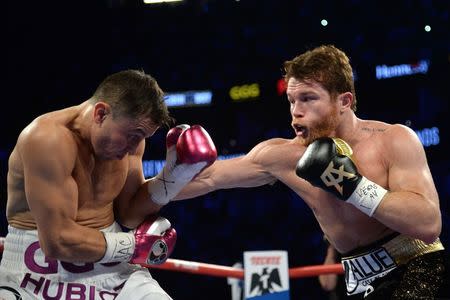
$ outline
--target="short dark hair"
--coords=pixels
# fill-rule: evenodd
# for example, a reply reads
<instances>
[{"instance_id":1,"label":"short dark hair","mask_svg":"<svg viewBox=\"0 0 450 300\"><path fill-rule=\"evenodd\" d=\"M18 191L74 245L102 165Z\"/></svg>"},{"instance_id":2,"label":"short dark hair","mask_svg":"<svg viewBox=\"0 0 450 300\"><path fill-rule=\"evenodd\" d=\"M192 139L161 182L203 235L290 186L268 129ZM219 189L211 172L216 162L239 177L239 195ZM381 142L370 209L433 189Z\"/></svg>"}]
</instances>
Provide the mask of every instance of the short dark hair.
<instances>
[{"instance_id":1,"label":"short dark hair","mask_svg":"<svg viewBox=\"0 0 450 300\"><path fill-rule=\"evenodd\" d=\"M332 45L323 45L307 51L291 60L284 62L285 80L288 81L291 77L301 81L306 80L313 80L323 85L326 90L333 96L346 92L352 92L354 100L351 107L353 111L356 111L356 95L355 91L353 73L348 56L341 50Z\"/></svg>"},{"instance_id":2,"label":"short dark hair","mask_svg":"<svg viewBox=\"0 0 450 300\"><path fill-rule=\"evenodd\" d=\"M139 117L150 118L155 125L162 126L171 126L174 120L169 114L168 108L164 101L164 93L156 81L151 75L147 74L143 71L137 70L124 70L110 75L103 80L97 88L91 99L95 102L102 101L109 104L112 108L112 112L114 116L121 115L128 117Z\"/></svg>"}]
</instances>

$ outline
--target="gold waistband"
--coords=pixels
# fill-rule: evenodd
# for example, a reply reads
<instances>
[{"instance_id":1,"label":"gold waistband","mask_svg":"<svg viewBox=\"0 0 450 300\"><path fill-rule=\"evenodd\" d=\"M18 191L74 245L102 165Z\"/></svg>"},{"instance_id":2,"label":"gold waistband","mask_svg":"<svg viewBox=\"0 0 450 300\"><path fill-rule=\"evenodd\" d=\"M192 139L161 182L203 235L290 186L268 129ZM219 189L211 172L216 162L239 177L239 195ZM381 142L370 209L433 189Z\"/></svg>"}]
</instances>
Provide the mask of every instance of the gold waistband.
<instances>
[{"instance_id":1,"label":"gold waistband","mask_svg":"<svg viewBox=\"0 0 450 300\"><path fill-rule=\"evenodd\" d=\"M406 263L410 260L424 254L435 252L441 250L445 250L439 238L435 242L428 244L418 239L416 239L403 235L398 235L398 236L389 241L382 245L386 250L394 259L398 266Z\"/></svg>"},{"instance_id":2,"label":"gold waistband","mask_svg":"<svg viewBox=\"0 0 450 300\"><path fill-rule=\"evenodd\" d=\"M418 239L415 239L405 235L400 234L390 240L379 246L374 247L366 251L360 253L347 256L342 256L342 260L351 259L368 255L370 255L375 252L377 252L381 249L384 249L389 255L393 259L397 266L402 265L406 263L412 259L425 254L434 252L444 250L444 247L438 237L432 244L428 244Z\"/></svg>"},{"instance_id":3,"label":"gold waistband","mask_svg":"<svg viewBox=\"0 0 450 300\"><path fill-rule=\"evenodd\" d=\"M418 239L416 239L400 234L382 245L369 250L369 251L349 256L343 256L342 258L343 260L355 258L364 256L376 252L380 249L385 249L387 252L395 262L397 266L400 265L405 264L412 259L425 254L434 252L444 250L444 248L439 238L435 242L428 244Z\"/></svg>"}]
</instances>

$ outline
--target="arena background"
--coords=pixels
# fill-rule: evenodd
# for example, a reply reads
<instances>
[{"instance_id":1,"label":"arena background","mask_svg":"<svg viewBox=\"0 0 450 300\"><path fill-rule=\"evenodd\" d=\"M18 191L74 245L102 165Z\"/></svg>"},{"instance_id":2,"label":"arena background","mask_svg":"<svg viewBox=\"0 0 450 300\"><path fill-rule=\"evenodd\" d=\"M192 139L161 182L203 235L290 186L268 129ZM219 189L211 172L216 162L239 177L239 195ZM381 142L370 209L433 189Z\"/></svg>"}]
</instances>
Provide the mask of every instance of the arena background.
<instances>
[{"instance_id":1,"label":"arena background","mask_svg":"<svg viewBox=\"0 0 450 300\"><path fill-rule=\"evenodd\" d=\"M155 77L165 92L212 91L211 105L170 108L178 123L201 124L211 133L220 155L244 154L260 141L273 137L293 138L286 98L281 89L282 63L309 48L324 43L337 45L348 53L355 71L359 117L405 124L416 130L425 146L429 162L440 197L443 221L442 241L450 250L450 164L449 151L450 49L449 2L436 0L363 1L359 0L334 1L328 0L301 1L285 0L189 0L173 4L145 5L137 0L57 1L19 1L7 0L6 33L3 38L6 81L2 94L0 154L1 178L0 236L6 235L6 220L5 216L7 158L21 129L42 112L77 104L90 97L99 82L110 73L129 68L143 69ZM322 264L325 252L321 231L310 210L299 197L282 184L278 183L273 186L219 191L195 199L171 203L160 212L170 220L180 235L172 257L182 259L230 266L243 259L243 250L288 250L290 266ZM230 290L225 278L220 278L155 270L151 273L175 299L230 299ZM291 299L320 299L324 297L316 278L291 280ZM145 159L149 161L165 159L164 141L167 130L161 130L148 141Z\"/></svg>"}]
</instances>

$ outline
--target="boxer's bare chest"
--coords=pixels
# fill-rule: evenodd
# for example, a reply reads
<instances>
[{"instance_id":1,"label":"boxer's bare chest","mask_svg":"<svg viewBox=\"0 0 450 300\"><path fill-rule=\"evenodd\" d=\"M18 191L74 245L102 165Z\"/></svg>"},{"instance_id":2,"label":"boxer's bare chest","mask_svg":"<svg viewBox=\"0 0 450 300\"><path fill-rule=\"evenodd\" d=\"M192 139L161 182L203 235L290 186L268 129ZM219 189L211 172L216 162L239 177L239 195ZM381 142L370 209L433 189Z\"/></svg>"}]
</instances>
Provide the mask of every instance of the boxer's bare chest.
<instances>
[{"instance_id":1,"label":"boxer's bare chest","mask_svg":"<svg viewBox=\"0 0 450 300\"><path fill-rule=\"evenodd\" d=\"M79 210L93 208L99 208L112 203L112 202L118 195L122 189L125 183L128 169L128 162L126 158L120 161L97 161L90 155L80 155L77 159L73 173L73 177L78 186L78 204Z\"/></svg>"},{"instance_id":2,"label":"boxer's bare chest","mask_svg":"<svg viewBox=\"0 0 450 300\"><path fill-rule=\"evenodd\" d=\"M389 233L385 226L373 218L369 218L352 206L337 198L330 193L326 192L319 188L307 189L308 193L299 193L305 201L312 209L320 225L327 236L340 251L346 252L358 246L365 245L377 240ZM382 141L378 135L371 135L370 136L351 144L353 151L352 159L356 165L359 173L387 189L389 189L389 163L385 155Z\"/></svg>"},{"instance_id":3,"label":"boxer's bare chest","mask_svg":"<svg viewBox=\"0 0 450 300\"><path fill-rule=\"evenodd\" d=\"M389 163L387 159L386 153L381 140L379 136L375 135L361 141L356 144L352 147L353 151L353 155L352 158L357 167L360 174L375 182L383 187L388 188L388 177L389 173L388 171Z\"/></svg>"}]
</instances>

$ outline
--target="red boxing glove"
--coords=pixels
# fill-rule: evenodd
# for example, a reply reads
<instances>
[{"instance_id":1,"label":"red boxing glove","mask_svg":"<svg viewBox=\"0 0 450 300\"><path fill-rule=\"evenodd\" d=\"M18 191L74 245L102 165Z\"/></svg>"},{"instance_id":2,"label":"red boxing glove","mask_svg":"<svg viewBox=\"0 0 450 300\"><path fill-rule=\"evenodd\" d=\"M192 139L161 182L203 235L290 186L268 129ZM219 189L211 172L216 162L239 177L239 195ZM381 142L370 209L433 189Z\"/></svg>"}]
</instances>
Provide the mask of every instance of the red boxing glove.
<instances>
[{"instance_id":1,"label":"red boxing glove","mask_svg":"<svg viewBox=\"0 0 450 300\"><path fill-rule=\"evenodd\" d=\"M164 205L174 198L188 182L204 168L212 164L217 159L217 151L213 142L206 130L199 125L194 125L190 127L187 125L180 125L168 131L166 140L167 150L165 166L157 176L148 181L148 190L152 200L159 205Z\"/></svg>"},{"instance_id":2,"label":"red boxing glove","mask_svg":"<svg viewBox=\"0 0 450 300\"><path fill-rule=\"evenodd\" d=\"M177 236L175 229L171 227L170 223L166 218L155 216L148 216L135 230L128 232L103 232L106 243L106 251L99 263L122 262L127 261L134 264L145 264L156 265L164 263L173 251L176 242Z\"/></svg>"},{"instance_id":3,"label":"red boxing glove","mask_svg":"<svg viewBox=\"0 0 450 300\"><path fill-rule=\"evenodd\" d=\"M175 229L171 227L171 223L166 219L162 217L157 217L152 216L143 221L134 231L135 243L135 249L133 255L130 260L130 263L139 264L143 263L157 265L164 263L171 254L175 246L177 235Z\"/></svg>"},{"instance_id":4,"label":"red boxing glove","mask_svg":"<svg viewBox=\"0 0 450 300\"><path fill-rule=\"evenodd\" d=\"M186 124L180 124L182 125L178 125L175 127L171 128L168 132L166 136L166 146L168 151L171 150L172 150L171 147L176 145L180 136L186 129L190 128L190 126Z\"/></svg>"},{"instance_id":5,"label":"red boxing glove","mask_svg":"<svg viewBox=\"0 0 450 300\"><path fill-rule=\"evenodd\" d=\"M199 162L207 162L206 166L211 165L217 158L217 151L213 142L211 138L205 129L199 125L194 125L182 133L176 145L178 160L181 163L193 164Z\"/></svg>"}]
</instances>

